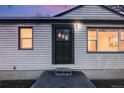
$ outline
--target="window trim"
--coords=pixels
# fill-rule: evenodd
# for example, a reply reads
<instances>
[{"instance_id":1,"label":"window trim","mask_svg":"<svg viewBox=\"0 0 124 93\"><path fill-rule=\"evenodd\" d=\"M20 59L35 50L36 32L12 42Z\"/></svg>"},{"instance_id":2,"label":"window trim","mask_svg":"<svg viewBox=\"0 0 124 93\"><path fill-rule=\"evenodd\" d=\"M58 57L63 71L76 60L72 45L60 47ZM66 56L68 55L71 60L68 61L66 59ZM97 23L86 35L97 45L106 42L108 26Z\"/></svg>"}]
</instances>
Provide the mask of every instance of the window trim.
<instances>
[{"instance_id":1,"label":"window trim","mask_svg":"<svg viewBox=\"0 0 124 93\"><path fill-rule=\"evenodd\" d=\"M18 50L33 50L33 27L29 26L22 26L18 27ZM31 28L32 30L32 48L21 48L21 38L20 33L21 35L21 29L24 28Z\"/></svg>"},{"instance_id":2,"label":"window trim","mask_svg":"<svg viewBox=\"0 0 124 93\"><path fill-rule=\"evenodd\" d=\"M121 35L121 31L119 29L124 29L124 27L87 27L86 32L87 30L86 35L87 33L86 38L87 42L86 40L87 44L86 45L87 51L86 49L87 53L109 53L107 54L111 53L109 54L116 53L124 53L124 51L121 51L120 48L120 44L121 38L120 40ZM118 34L118 45L119 43L118 47L118 51L98 51L98 31L99 33L98 29L118 29L118 32L117 30ZM96 51L88 51L88 29L96 29L96 33L97 31L96 36L96 42L97 40L96 45Z\"/></svg>"}]
</instances>

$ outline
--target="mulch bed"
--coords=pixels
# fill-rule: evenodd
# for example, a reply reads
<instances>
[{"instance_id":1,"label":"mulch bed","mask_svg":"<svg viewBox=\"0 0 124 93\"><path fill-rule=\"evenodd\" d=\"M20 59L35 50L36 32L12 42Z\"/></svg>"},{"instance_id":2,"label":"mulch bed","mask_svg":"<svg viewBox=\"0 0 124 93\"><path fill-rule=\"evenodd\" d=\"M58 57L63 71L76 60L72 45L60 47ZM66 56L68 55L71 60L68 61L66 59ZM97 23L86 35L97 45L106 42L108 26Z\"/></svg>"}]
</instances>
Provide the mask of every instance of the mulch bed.
<instances>
[{"instance_id":1,"label":"mulch bed","mask_svg":"<svg viewBox=\"0 0 124 93\"><path fill-rule=\"evenodd\" d=\"M118 79L114 80L91 80L94 85L98 88L124 88L124 79Z\"/></svg>"},{"instance_id":2,"label":"mulch bed","mask_svg":"<svg viewBox=\"0 0 124 93\"><path fill-rule=\"evenodd\" d=\"M4 80L0 81L0 88L29 88L37 81L35 80Z\"/></svg>"}]
</instances>

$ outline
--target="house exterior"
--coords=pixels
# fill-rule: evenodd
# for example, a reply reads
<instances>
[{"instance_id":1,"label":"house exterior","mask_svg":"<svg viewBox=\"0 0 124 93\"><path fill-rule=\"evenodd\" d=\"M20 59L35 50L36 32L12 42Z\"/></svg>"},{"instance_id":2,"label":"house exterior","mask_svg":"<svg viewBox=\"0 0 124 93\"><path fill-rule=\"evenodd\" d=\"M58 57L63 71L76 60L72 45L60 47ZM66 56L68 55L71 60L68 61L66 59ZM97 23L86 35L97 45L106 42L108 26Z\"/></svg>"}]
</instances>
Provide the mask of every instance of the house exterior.
<instances>
[{"instance_id":1,"label":"house exterior","mask_svg":"<svg viewBox=\"0 0 124 93\"><path fill-rule=\"evenodd\" d=\"M84 72L90 79L109 79L124 78L124 33L124 16L109 8L105 6L89 5L83 6L78 6L71 9L53 17L43 18L1 18L0 21L0 80L11 79L34 79L40 76L41 72L47 70L53 70L60 67L69 68L73 70L80 70Z\"/></svg>"}]
</instances>

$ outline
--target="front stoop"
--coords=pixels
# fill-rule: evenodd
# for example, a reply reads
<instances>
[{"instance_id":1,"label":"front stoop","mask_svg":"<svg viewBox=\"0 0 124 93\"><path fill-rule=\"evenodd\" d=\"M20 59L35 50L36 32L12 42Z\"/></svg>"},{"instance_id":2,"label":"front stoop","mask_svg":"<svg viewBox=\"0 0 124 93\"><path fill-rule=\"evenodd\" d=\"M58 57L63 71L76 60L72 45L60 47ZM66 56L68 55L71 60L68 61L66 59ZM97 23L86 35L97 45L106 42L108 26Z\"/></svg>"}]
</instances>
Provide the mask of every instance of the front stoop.
<instances>
[{"instance_id":1,"label":"front stoop","mask_svg":"<svg viewBox=\"0 0 124 93\"><path fill-rule=\"evenodd\" d=\"M56 76L54 71L45 71L36 82L37 83L33 84L32 88L95 88L95 86L82 72L78 71L73 71L71 76Z\"/></svg>"}]
</instances>

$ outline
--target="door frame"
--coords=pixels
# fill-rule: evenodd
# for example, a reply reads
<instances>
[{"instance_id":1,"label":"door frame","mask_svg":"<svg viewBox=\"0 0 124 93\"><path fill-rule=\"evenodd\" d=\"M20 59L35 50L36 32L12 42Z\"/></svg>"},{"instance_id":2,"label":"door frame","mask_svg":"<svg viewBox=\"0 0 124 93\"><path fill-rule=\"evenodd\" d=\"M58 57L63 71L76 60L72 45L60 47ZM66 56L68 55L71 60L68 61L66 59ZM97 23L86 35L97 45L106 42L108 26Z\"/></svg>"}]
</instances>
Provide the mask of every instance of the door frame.
<instances>
[{"instance_id":1,"label":"door frame","mask_svg":"<svg viewBox=\"0 0 124 93\"><path fill-rule=\"evenodd\" d=\"M74 28L73 24L52 24L52 64L57 65L70 65L68 64L56 64L55 61L55 56L56 58L55 52L56 48L55 50L55 39L56 33L55 32L55 28L60 28L58 27L65 28L63 27L67 28L66 27L71 29L71 54L72 52L71 57L72 55L70 64L75 64L74 61Z\"/></svg>"}]
</instances>

